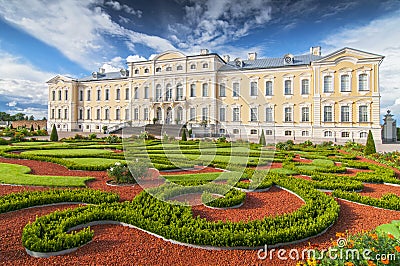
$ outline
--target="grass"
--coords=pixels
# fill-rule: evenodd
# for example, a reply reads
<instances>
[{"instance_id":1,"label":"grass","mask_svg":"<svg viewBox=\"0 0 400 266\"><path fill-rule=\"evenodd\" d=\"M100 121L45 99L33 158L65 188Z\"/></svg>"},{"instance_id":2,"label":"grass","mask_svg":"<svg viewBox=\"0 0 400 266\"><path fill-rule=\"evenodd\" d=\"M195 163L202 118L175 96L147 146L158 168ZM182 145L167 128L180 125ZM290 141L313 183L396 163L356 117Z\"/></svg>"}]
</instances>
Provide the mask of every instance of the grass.
<instances>
[{"instance_id":1,"label":"grass","mask_svg":"<svg viewBox=\"0 0 400 266\"><path fill-rule=\"evenodd\" d=\"M72 158L75 156L92 156L94 157L100 155L112 153L112 151L100 149L52 149L50 150L33 150L22 152L22 154L33 155L45 156L66 157Z\"/></svg>"},{"instance_id":2,"label":"grass","mask_svg":"<svg viewBox=\"0 0 400 266\"><path fill-rule=\"evenodd\" d=\"M335 166L334 162L332 160L324 159L314 159L312 163L312 165L314 165L318 167L322 167L326 168L327 167L331 167Z\"/></svg>"},{"instance_id":3,"label":"grass","mask_svg":"<svg viewBox=\"0 0 400 266\"><path fill-rule=\"evenodd\" d=\"M162 176L166 179L173 182L176 181L212 181L218 178L220 180L225 180L235 178L239 179L238 178L240 177L241 173L237 172L219 172L217 173L203 173L193 174L173 175L168 175Z\"/></svg>"},{"instance_id":4,"label":"grass","mask_svg":"<svg viewBox=\"0 0 400 266\"><path fill-rule=\"evenodd\" d=\"M274 169L269 169L270 173L280 174L287 175L293 175L297 174L297 172L289 169L283 168L272 168Z\"/></svg>"},{"instance_id":5,"label":"grass","mask_svg":"<svg viewBox=\"0 0 400 266\"><path fill-rule=\"evenodd\" d=\"M31 169L25 166L13 164L0 163L0 182L4 184L24 185L39 186L62 187L86 187L85 182L94 179L89 177L51 176L30 175Z\"/></svg>"},{"instance_id":6,"label":"grass","mask_svg":"<svg viewBox=\"0 0 400 266\"><path fill-rule=\"evenodd\" d=\"M116 162L120 162L123 163L126 161L122 160L115 159L99 158L65 158L63 159L67 161L71 161L74 163L79 166L102 166L109 167L113 166Z\"/></svg>"}]
</instances>

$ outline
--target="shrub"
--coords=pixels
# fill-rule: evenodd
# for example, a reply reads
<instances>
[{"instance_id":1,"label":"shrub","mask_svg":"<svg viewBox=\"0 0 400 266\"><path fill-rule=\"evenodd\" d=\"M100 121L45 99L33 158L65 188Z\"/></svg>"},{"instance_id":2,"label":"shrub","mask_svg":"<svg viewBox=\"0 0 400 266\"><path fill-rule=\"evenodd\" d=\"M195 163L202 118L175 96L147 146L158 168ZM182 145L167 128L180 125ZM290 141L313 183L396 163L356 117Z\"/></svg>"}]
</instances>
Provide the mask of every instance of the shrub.
<instances>
[{"instance_id":1,"label":"shrub","mask_svg":"<svg viewBox=\"0 0 400 266\"><path fill-rule=\"evenodd\" d=\"M97 134L93 133L91 134L87 137L91 140L97 139Z\"/></svg>"},{"instance_id":2,"label":"shrub","mask_svg":"<svg viewBox=\"0 0 400 266\"><path fill-rule=\"evenodd\" d=\"M8 145L10 142L2 138L0 138L0 145Z\"/></svg>"},{"instance_id":3,"label":"shrub","mask_svg":"<svg viewBox=\"0 0 400 266\"><path fill-rule=\"evenodd\" d=\"M262 130L262 131L259 142L260 145L265 146L266 144L265 135L264 134L264 130Z\"/></svg>"},{"instance_id":4,"label":"shrub","mask_svg":"<svg viewBox=\"0 0 400 266\"><path fill-rule=\"evenodd\" d=\"M122 141L121 138L116 135L110 135L105 138L106 142L108 142L110 144L116 143L120 143Z\"/></svg>"},{"instance_id":5,"label":"shrub","mask_svg":"<svg viewBox=\"0 0 400 266\"><path fill-rule=\"evenodd\" d=\"M185 127L182 131L181 141L182 140L183 141L187 141L186 131Z\"/></svg>"},{"instance_id":6,"label":"shrub","mask_svg":"<svg viewBox=\"0 0 400 266\"><path fill-rule=\"evenodd\" d=\"M364 150L364 155L367 156L376 153L375 143L373 137L371 130L369 130L366 146Z\"/></svg>"},{"instance_id":7,"label":"shrub","mask_svg":"<svg viewBox=\"0 0 400 266\"><path fill-rule=\"evenodd\" d=\"M128 167L118 162L116 162L114 166L107 170L108 176L113 179L116 183L129 183L133 184L137 182L137 179L146 177L148 170L148 164L143 160L136 159L134 162L130 162Z\"/></svg>"},{"instance_id":8,"label":"shrub","mask_svg":"<svg viewBox=\"0 0 400 266\"><path fill-rule=\"evenodd\" d=\"M55 125L53 125L50 137L50 141L58 141L58 135L57 130Z\"/></svg>"}]
</instances>

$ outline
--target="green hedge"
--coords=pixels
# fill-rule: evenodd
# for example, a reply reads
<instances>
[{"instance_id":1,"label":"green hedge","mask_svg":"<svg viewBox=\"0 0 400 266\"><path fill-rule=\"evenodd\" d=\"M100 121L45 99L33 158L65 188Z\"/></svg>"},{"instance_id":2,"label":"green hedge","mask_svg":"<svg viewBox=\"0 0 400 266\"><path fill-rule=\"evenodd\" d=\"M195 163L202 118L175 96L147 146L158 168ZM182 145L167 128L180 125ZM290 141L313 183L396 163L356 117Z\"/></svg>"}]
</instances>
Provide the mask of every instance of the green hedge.
<instances>
[{"instance_id":1,"label":"green hedge","mask_svg":"<svg viewBox=\"0 0 400 266\"><path fill-rule=\"evenodd\" d=\"M236 222L222 221L212 222L198 217L194 218L190 207L186 206L173 205L155 198L143 191L131 202L104 204L97 206L90 206L57 212L38 218L32 223L26 225L23 231L23 245L30 250L42 252L58 251L83 245L92 239L94 233L89 229L68 233L68 228L93 221L104 220L112 220L127 223L170 239L190 244L233 247L245 246L252 247L288 242L316 235L324 230L336 221L339 213L339 205L333 198L314 189L307 181L291 178L281 178L274 179L275 184L286 188L296 193L305 200L305 204L293 213L267 217L263 219L245 222Z\"/></svg>"},{"instance_id":2,"label":"green hedge","mask_svg":"<svg viewBox=\"0 0 400 266\"><path fill-rule=\"evenodd\" d=\"M119 200L119 195L114 193L99 191L101 190L81 189L77 189L73 190L57 190L37 191L33 191L17 193L12 193L5 196L0 197L0 213L8 212L17 210L29 207L62 202L80 202L92 204L99 204L105 202L111 203Z\"/></svg>"},{"instance_id":3,"label":"green hedge","mask_svg":"<svg viewBox=\"0 0 400 266\"><path fill-rule=\"evenodd\" d=\"M332 194L333 196L351 201L360 203L368 205L382 208L387 209L399 211L400 209L400 197L392 193L383 194L381 198L375 198L367 196L363 196L357 193L353 192L348 192L340 190L335 190Z\"/></svg>"}]
</instances>

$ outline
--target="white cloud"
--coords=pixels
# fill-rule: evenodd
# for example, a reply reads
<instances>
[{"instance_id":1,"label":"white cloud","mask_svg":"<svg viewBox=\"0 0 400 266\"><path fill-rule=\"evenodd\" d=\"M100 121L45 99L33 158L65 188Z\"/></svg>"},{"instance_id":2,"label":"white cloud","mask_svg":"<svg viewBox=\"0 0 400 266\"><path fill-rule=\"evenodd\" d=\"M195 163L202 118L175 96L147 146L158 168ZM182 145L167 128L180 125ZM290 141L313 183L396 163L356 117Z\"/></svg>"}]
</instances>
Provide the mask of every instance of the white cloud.
<instances>
[{"instance_id":1,"label":"white cloud","mask_svg":"<svg viewBox=\"0 0 400 266\"><path fill-rule=\"evenodd\" d=\"M249 34L251 29L263 26L271 19L272 6L269 0L220 0L218 1L209 0L205 1L191 1L191 5L185 7L186 14L184 19L184 23L180 23L169 25L170 37L179 47L187 52L198 52L192 47L202 47L206 47L215 51L222 51L226 48L221 46L227 42L238 39Z\"/></svg>"},{"instance_id":2,"label":"white cloud","mask_svg":"<svg viewBox=\"0 0 400 266\"><path fill-rule=\"evenodd\" d=\"M151 60L157 56L157 54L151 54L148 59L149 60Z\"/></svg>"},{"instance_id":3,"label":"white cloud","mask_svg":"<svg viewBox=\"0 0 400 266\"><path fill-rule=\"evenodd\" d=\"M11 114L13 115L17 113L23 113L29 116L33 115L35 119L41 119L48 116L47 111L47 109L39 108L35 108L29 107L27 108L17 108L6 110L6 112Z\"/></svg>"},{"instance_id":4,"label":"white cloud","mask_svg":"<svg viewBox=\"0 0 400 266\"><path fill-rule=\"evenodd\" d=\"M113 0L105 2L105 5L111 6L114 10L121 11L121 10L129 14L135 15L139 17L139 19L142 15L142 11L140 10L136 10L132 8L125 4L122 4L122 5L117 1L111 1Z\"/></svg>"},{"instance_id":5,"label":"white cloud","mask_svg":"<svg viewBox=\"0 0 400 266\"><path fill-rule=\"evenodd\" d=\"M341 48L346 46L378 54L386 56L381 65L380 70L381 108L381 114L385 114L387 109L391 109L393 114L400 118L400 62L399 58L400 52L400 9L390 15L382 18L376 19L366 25L362 26L342 29L337 33L327 37L321 42L328 46L328 52Z\"/></svg>"},{"instance_id":6,"label":"white cloud","mask_svg":"<svg viewBox=\"0 0 400 266\"><path fill-rule=\"evenodd\" d=\"M57 49L71 60L78 63L85 68L89 70L93 70L99 66L97 59L104 57L116 56L116 50L111 43L105 38L118 38L129 42L138 43L151 48L158 52L175 48L168 40L159 37L143 34L122 27L111 18L103 9L97 5L101 3L96 0L83 1L77 0L70 0L67 4L63 4L53 1L47 2L36 0L22 0L20 1L2 1L0 8L0 15L6 22L15 26L23 30L36 38ZM129 9L122 4L122 9L127 12ZM113 1L113 6L121 5L117 2ZM134 46L131 45L127 47L131 50ZM29 6L29 8L21 8L21 6Z\"/></svg>"},{"instance_id":7,"label":"white cloud","mask_svg":"<svg viewBox=\"0 0 400 266\"><path fill-rule=\"evenodd\" d=\"M126 59L127 62L135 62L142 61L146 61L146 58L143 57L138 55L129 55Z\"/></svg>"},{"instance_id":8,"label":"white cloud","mask_svg":"<svg viewBox=\"0 0 400 266\"><path fill-rule=\"evenodd\" d=\"M18 104L17 103L16 101L12 101L6 104L6 105L10 107L14 107Z\"/></svg>"}]
</instances>

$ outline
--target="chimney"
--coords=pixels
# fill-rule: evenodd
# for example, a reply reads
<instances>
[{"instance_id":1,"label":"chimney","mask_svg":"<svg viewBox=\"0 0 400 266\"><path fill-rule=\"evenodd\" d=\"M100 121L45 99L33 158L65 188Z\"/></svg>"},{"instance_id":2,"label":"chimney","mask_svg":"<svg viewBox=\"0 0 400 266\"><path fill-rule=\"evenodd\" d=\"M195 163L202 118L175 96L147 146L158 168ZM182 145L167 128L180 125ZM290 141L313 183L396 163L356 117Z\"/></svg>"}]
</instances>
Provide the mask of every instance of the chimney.
<instances>
[{"instance_id":1,"label":"chimney","mask_svg":"<svg viewBox=\"0 0 400 266\"><path fill-rule=\"evenodd\" d=\"M102 74L106 73L105 72L105 69L101 67L99 69L99 73Z\"/></svg>"},{"instance_id":2,"label":"chimney","mask_svg":"<svg viewBox=\"0 0 400 266\"><path fill-rule=\"evenodd\" d=\"M207 49L201 49L200 53L201 55L205 55L209 54L209 50Z\"/></svg>"},{"instance_id":3,"label":"chimney","mask_svg":"<svg viewBox=\"0 0 400 266\"><path fill-rule=\"evenodd\" d=\"M248 53L248 60L256 60L257 58L257 53L255 52L250 52L252 53Z\"/></svg>"},{"instance_id":4,"label":"chimney","mask_svg":"<svg viewBox=\"0 0 400 266\"><path fill-rule=\"evenodd\" d=\"M314 46L316 47L311 47L310 50L310 54L313 55L317 56L321 56L321 47L319 46Z\"/></svg>"},{"instance_id":5,"label":"chimney","mask_svg":"<svg viewBox=\"0 0 400 266\"><path fill-rule=\"evenodd\" d=\"M228 55L223 55L223 59L227 64L230 60L230 56Z\"/></svg>"}]
</instances>

